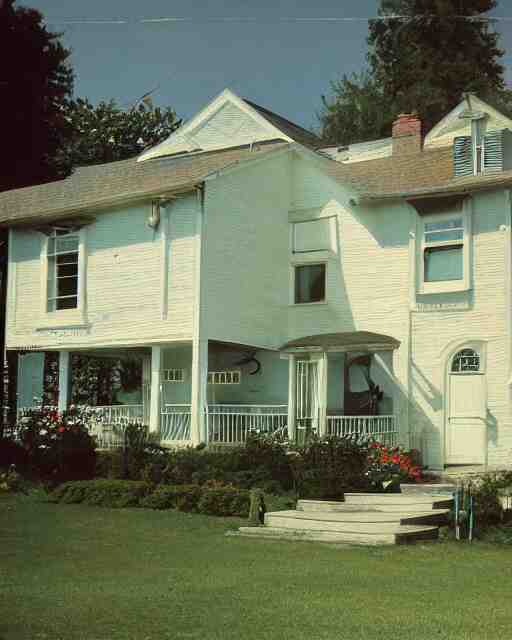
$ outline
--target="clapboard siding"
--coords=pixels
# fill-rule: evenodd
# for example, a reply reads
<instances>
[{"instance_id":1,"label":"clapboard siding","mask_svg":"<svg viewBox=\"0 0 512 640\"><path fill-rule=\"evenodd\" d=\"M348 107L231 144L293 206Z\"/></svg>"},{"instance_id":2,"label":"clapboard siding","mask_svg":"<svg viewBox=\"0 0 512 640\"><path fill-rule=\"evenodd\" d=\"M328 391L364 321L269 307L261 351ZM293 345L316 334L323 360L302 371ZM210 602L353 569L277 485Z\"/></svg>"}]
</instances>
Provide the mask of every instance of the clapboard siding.
<instances>
[{"instance_id":1,"label":"clapboard siding","mask_svg":"<svg viewBox=\"0 0 512 640\"><path fill-rule=\"evenodd\" d=\"M52 335L52 314L41 317L40 249L42 237L40 233L15 231L13 235L12 257L15 262L16 292L10 291L10 299L15 299L15 313L9 315L7 346L39 345L48 348L102 345L141 344L147 341L192 339L192 314L194 299L194 274L193 270L196 241L197 202L195 195L176 200L169 208L170 220L168 240L168 296L164 297L162 289L162 262L163 258L162 223L156 232L145 224L150 210L150 203L136 207L115 210L98 215L96 222L87 227L86 238L87 256L86 285L87 299L85 320L88 326L87 330L79 329L72 336L68 330L65 335ZM167 319L163 319L163 306L167 303ZM49 328L37 330L44 325Z\"/></svg>"},{"instance_id":2,"label":"clapboard siding","mask_svg":"<svg viewBox=\"0 0 512 640\"><path fill-rule=\"evenodd\" d=\"M288 303L288 253L289 233L288 212L289 206L290 162L288 156L281 156L228 174L207 182L205 200L206 217L205 238L205 262L202 272L207 331L210 339L273 347L279 347L286 339L286 311Z\"/></svg>"}]
</instances>

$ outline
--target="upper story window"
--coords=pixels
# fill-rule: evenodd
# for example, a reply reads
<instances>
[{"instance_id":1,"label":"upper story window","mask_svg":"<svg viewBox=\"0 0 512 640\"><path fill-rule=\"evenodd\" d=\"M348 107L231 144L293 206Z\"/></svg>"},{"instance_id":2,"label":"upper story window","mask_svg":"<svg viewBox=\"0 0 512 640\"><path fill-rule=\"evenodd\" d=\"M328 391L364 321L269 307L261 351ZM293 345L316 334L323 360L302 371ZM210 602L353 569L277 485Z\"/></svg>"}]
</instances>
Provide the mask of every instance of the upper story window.
<instances>
[{"instance_id":1,"label":"upper story window","mask_svg":"<svg viewBox=\"0 0 512 640\"><path fill-rule=\"evenodd\" d=\"M51 312L61 310L78 308L79 274L79 253L80 239L79 232L70 232L66 230L54 229L48 240L47 249L47 311Z\"/></svg>"},{"instance_id":2,"label":"upper story window","mask_svg":"<svg viewBox=\"0 0 512 640\"><path fill-rule=\"evenodd\" d=\"M324 302L326 298L326 264L304 264L294 266L294 300L295 304L311 303L318 302Z\"/></svg>"},{"instance_id":3,"label":"upper story window","mask_svg":"<svg viewBox=\"0 0 512 640\"><path fill-rule=\"evenodd\" d=\"M443 212L422 216L420 232L421 241L420 252L420 293L438 293L454 291L461 291L469 288L469 223L468 214L460 203L452 212Z\"/></svg>"}]
</instances>

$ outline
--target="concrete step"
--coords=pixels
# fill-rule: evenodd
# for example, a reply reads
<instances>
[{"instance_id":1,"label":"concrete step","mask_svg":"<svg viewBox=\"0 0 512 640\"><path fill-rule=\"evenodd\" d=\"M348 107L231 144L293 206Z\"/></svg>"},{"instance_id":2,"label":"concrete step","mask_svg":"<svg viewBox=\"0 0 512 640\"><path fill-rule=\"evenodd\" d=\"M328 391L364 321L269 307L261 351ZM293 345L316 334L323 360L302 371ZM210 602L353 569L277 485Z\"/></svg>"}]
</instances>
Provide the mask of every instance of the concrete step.
<instances>
[{"instance_id":1,"label":"concrete step","mask_svg":"<svg viewBox=\"0 0 512 640\"><path fill-rule=\"evenodd\" d=\"M416 521L414 516L402 517L391 517L386 514L374 514L373 518L369 518L367 514L362 513L358 519L351 518L347 520L348 514L333 513L335 514L325 513L309 514L305 512L289 511L282 511L278 512L269 512L265 514L265 526L276 528L283 528L330 531L361 533L369 533L395 534L402 531L402 526L417 525L427 526L428 522L424 523Z\"/></svg>"},{"instance_id":2,"label":"concrete step","mask_svg":"<svg viewBox=\"0 0 512 640\"><path fill-rule=\"evenodd\" d=\"M382 545L407 544L419 541L436 540L438 536L438 527L405 526L397 527L398 531L386 533L380 532L363 533L358 531L347 532L283 528L266 527L240 527L239 534L243 536L294 541L311 541L327 543L335 543L361 545Z\"/></svg>"},{"instance_id":3,"label":"concrete step","mask_svg":"<svg viewBox=\"0 0 512 640\"><path fill-rule=\"evenodd\" d=\"M427 510L434 509L447 509L451 508L453 502L452 498L445 495L440 495L418 496L398 494L372 493L346 493L344 496L346 504L370 505L379 510L385 509L393 511L399 509Z\"/></svg>"},{"instance_id":4,"label":"concrete step","mask_svg":"<svg viewBox=\"0 0 512 640\"><path fill-rule=\"evenodd\" d=\"M442 495L451 498L456 489L456 485L449 483L437 484L420 483L416 484L401 484L401 495L412 496L424 495L425 496L438 496Z\"/></svg>"},{"instance_id":5,"label":"concrete step","mask_svg":"<svg viewBox=\"0 0 512 640\"><path fill-rule=\"evenodd\" d=\"M425 509L424 505L421 510L411 510L405 507L395 511L381 510L365 505L361 509L356 505L334 502L306 500L300 500L297 505L297 513L302 513L312 518L321 517L325 515L330 518L343 520L347 522L398 522L404 524L429 524L442 526L448 523L450 509Z\"/></svg>"}]
</instances>

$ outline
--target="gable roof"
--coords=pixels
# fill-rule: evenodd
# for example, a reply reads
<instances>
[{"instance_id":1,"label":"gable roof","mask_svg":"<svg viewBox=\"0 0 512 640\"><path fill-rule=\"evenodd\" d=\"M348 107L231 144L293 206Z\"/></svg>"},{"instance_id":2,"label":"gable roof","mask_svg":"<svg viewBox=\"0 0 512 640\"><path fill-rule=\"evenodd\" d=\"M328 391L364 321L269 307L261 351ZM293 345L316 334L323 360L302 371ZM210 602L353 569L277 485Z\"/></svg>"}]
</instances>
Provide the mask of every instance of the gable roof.
<instances>
[{"instance_id":1,"label":"gable roof","mask_svg":"<svg viewBox=\"0 0 512 640\"><path fill-rule=\"evenodd\" d=\"M158 159L142 163L135 158L105 164L81 167L65 179L35 186L7 191L0 193L0 225L18 224L61 219L80 213L113 206L128 202L136 202L156 196L190 191L212 173L242 161L259 158L288 146L285 142L262 145L256 152L246 148L232 149L218 152Z\"/></svg>"},{"instance_id":2,"label":"gable roof","mask_svg":"<svg viewBox=\"0 0 512 640\"><path fill-rule=\"evenodd\" d=\"M464 118L464 114L476 113L485 114L486 118L485 126L489 130L495 130L508 128L512 130L512 120L500 112L492 106L479 98L475 94L468 93L460 103L453 109L432 128L425 138L424 143L425 148L452 145L454 137L465 135L471 135L471 122L469 117Z\"/></svg>"},{"instance_id":3,"label":"gable roof","mask_svg":"<svg viewBox=\"0 0 512 640\"><path fill-rule=\"evenodd\" d=\"M289 142L295 141L315 147L320 146L320 140L313 134L284 118L254 103L240 98L227 88L191 119L174 132L165 140L139 155L138 161L142 162L159 157L174 155L182 153L213 151L239 146L278 140Z\"/></svg>"},{"instance_id":4,"label":"gable roof","mask_svg":"<svg viewBox=\"0 0 512 640\"><path fill-rule=\"evenodd\" d=\"M319 148L323 142L317 135L294 123L280 115L265 108L249 100L244 98L244 102L261 114L264 118L278 129L287 135L293 140L307 147L315 149Z\"/></svg>"}]
</instances>

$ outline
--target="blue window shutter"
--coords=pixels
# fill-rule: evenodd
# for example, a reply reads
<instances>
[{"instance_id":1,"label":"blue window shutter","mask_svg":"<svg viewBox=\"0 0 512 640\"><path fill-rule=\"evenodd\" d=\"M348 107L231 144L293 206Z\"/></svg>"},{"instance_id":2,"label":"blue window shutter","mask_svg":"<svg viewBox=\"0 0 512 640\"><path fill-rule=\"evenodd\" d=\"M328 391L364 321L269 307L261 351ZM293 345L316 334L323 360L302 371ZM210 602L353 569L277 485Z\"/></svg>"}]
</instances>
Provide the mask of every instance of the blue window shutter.
<instances>
[{"instance_id":1,"label":"blue window shutter","mask_svg":"<svg viewBox=\"0 0 512 640\"><path fill-rule=\"evenodd\" d=\"M503 171L503 131L499 130L494 131L489 131L484 137L484 160L483 173L494 173Z\"/></svg>"},{"instance_id":2,"label":"blue window shutter","mask_svg":"<svg viewBox=\"0 0 512 640\"><path fill-rule=\"evenodd\" d=\"M454 139L453 154L454 152L454 176L469 176L473 175L473 162L472 141L471 136L459 136Z\"/></svg>"}]
</instances>

